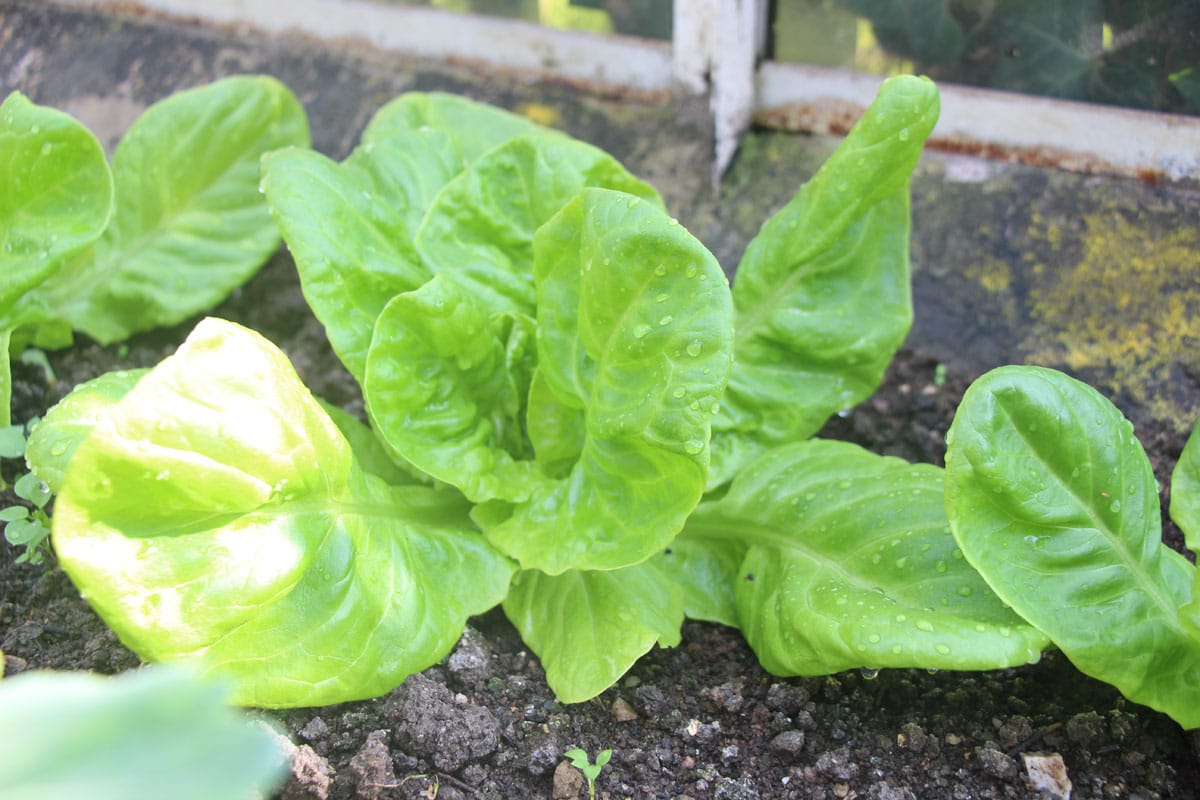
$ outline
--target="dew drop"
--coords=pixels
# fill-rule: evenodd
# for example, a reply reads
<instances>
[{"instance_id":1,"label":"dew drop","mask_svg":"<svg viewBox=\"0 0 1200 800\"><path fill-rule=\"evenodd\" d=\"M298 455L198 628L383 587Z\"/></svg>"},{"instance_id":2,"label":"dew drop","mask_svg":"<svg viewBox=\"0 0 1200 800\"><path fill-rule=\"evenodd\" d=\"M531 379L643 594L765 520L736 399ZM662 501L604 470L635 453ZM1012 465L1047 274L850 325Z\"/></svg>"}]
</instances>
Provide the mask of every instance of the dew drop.
<instances>
[{"instance_id":1,"label":"dew drop","mask_svg":"<svg viewBox=\"0 0 1200 800\"><path fill-rule=\"evenodd\" d=\"M659 321L659 325L664 327L670 325L673 321L673 315L664 315Z\"/></svg>"},{"instance_id":2,"label":"dew drop","mask_svg":"<svg viewBox=\"0 0 1200 800\"><path fill-rule=\"evenodd\" d=\"M917 629L926 632L931 632L934 630L933 626L929 621L925 620L918 620L916 624Z\"/></svg>"},{"instance_id":3,"label":"dew drop","mask_svg":"<svg viewBox=\"0 0 1200 800\"><path fill-rule=\"evenodd\" d=\"M664 263L659 263L655 268L654 272L658 276L665 276L667 273L667 269Z\"/></svg>"},{"instance_id":4,"label":"dew drop","mask_svg":"<svg viewBox=\"0 0 1200 800\"><path fill-rule=\"evenodd\" d=\"M878 677L879 671L877 668L864 667L860 667L860 673L863 679L870 681L870 680L874 680Z\"/></svg>"},{"instance_id":5,"label":"dew drop","mask_svg":"<svg viewBox=\"0 0 1200 800\"><path fill-rule=\"evenodd\" d=\"M666 302L669 298L669 293L660 293L656 296L655 301L657 303L661 303Z\"/></svg>"},{"instance_id":6,"label":"dew drop","mask_svg":"<svg viewBox=\"0 0 1200 800\"><path fill-rule=\"evenodd\" d=\"M685 276L689 278L695 277L698 271L698 267L694 264L689 264L685 271Z\"/></svg>"},{"instance_id":7,"label":"dew drop","mask_svg":"<svg viewBox=\"0 0 1200 800\"><path fill-rule=\"evenodd\" d=\"M683 387L677 387L672 391L672 395L676 398L683 398L686 394L686 389Z\"/></svg>"},{"instance_id":8,"label":"dew drop","mask_svg":"<svg viewBox=\"0 0 1200 800\"><path fill-rule=\"evenodd\" d=\"M895 565L897 569L902 569L906 566L909 558L905 556L900 558L895 561Z\"/></svg>"},{"instance_id":9,"label":"dew drop","mask_svg":"<svg viewBox=\"0 0 1200 800\"><path fill-rule=\"evenodd\" d=\"M972 587L964 585L957 588L956 592L959 596L964 597L970 597L973 593Z\"/></svg>"},{"instance_id":10,"label":"dew drop","mask_svg":"<svg viewBox=\"0 0 1200 800\"><path fill-rule=\"evenodd\" d=\"M910 137L910 132L908 128L902 128L898 133L898 137L900 141L907 141Z\"/></svg>"},{"instance_id":11,"label":"dew drop","mask_svg":"<svg viewBox=\"0 0 1200 800\"><path fill-rule=\"evenodd\" d=\"M939 643L935 645L936 652L942 655L949 655L951 652L951 648L947 645Z\"/></svg>"},{"instance_id":12,"label":"dew drop","mask_svg":"<svg viewBox=\"0 0 1200 800\"><path fill-rule=\"evenodd\" d=\"M907 621L907 616L904 614L897 614L895 617L895 621L898 623L903 623Z\"/></svg>"},{"instance_id":13,"label":"dew drop","mask_svg":"<svg viewBox=\"0 0 1200 800\"><path fill-rule=\"evenodd\" d=\"M903 653L903 648L901 645L897 644L892 647L892 654L899 655Z\"/></svg>"},{"instance_id":14,"label":"dew drop","mask_svg":"<svg viewBox=\"0 0 1200 800\"><path fill-rule=\"evenodd\" d=\"M870 634L868 637L868 641L874 644L880 642L881 638L879 634Z\"/></svg>"},{"instance_id":15,"label":"dew drop","mask_svg":"<svg viewBox=\"0 0 1200 800\"><path fill-rule=\"evenodd\" d=\"M61 456L65 454L68 448L66 444L62 442L57 442L50 449L50 454L53 456Z\"/></svg>"},{"instance_id":16,"label":"dew drop","mask_svg":"<svg viewBox=\"0 0 1200 800\"><path fill-rule=\"evenodd\" d=\"M1111 512L1116 513L1120 511L1122 505L1120 500L1113 500L1109 507Z\"/></svg>"},{"instance_id":17,"label":"dew drop","mask_svg":"<svg viewBox=\"0 0 1200 800\"><path fill-rule=\"evenodd\" d=\"M703 343L698 339L694 339L687 345L686 350L687 354L692 357L697 357L701 354L703 347Z\"/></svg>"},{"instance_id":18,"label":"dew drop","mask_svg":"<svg viewBox=\"0 0 1200 800\"><path fill-rule=\"evenodd\" d=\"M691 455L696 455L700 453L704 450L704 441L697 439L692 439L685 442L684 447L685 452Z\"/></svg>"},{"instance_id":19,"label":"dew drop","mask_svg":"<svg viewBox=\"0 0 1200 800\"><path fill-rule=\"evenodd\" d=\"M53 145L49 142L45 142L41 147L40 151L41 155L45 156L50 155L53 149Z\"/></svg>"},{"instance_id":20,"label":"dew drop","mask_svg":"<svg viewBox=\"0 0 1200 800\"><path fill-rule=\"evenodd\" d=\"M155 481L165 481L170 479L170 470L164 469L160 471L155 475Z\"/></svg>"},{"instance_id":21,"label":"dew drop","mask_svg":"<svg viewBox=\"0 0 1200 800\"><path fill-rule=\"evenodd\" d=\"M637 339L641 339L648 335L651 329L649 325L643 324L636 325L633 330L633 336Z\"/></svg>"}]
</instances>

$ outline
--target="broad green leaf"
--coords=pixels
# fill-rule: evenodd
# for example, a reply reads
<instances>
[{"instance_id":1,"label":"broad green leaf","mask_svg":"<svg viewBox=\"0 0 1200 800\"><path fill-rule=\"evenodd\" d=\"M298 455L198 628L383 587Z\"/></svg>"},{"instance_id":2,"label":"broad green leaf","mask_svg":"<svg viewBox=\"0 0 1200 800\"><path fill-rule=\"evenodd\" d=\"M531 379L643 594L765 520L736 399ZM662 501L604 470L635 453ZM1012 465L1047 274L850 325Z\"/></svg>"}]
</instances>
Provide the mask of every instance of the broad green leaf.
<instances>
[{"instance_id":1,"label":"broad green leaf","mask_svg":"<svg viewBox=\"0 0 1200 800\"><path fill-rule=\"evenodd\" d=\"M1180 609L1192 600L1195 568L1161 541L1159 500L1152 468L1128 421L1097 391L1056 371L1034 367L1002 367L983 376L968 389L948 435L946 503L954 534L966 557L1003 601L1046 634L1082 672L1115 685L1130 699L1168 713L1185 727L1200 727L1200 631L1181 620Z\"/></svg>"},{"instance_id":2,"label":"broad green leaf","mask_svg":"<svg viewBox=\"0 0 1200 800\"><path fill-rule=\"evenodd\" d=\"M367 360L364 392L373 422L390 447L404 459L439 480L455 485L474 503L494 499L518 501L528 498L534 486L542 481L535 464L522 452L520 410L524 388L516 385L506 360L505 343L480 304L460 286L452 273L439 274L418 290L395 296L380 314Z\"/></svg>"},{"instance_id":3,"label":"broad green leaf","mask_svg":"<svg viewBox=\"0 0 1200 800\"><path fill-rule=\"evenodd\" d=\"M79 385L61 401L49 410L31 431L24 454L29 468L55 495L60 491L67 466L80 443L85 439L95 425L121 398L125 396L148 370L146 369L110 372Z\"/></svg>"},{"instance_id":4,"label":"broad green leaf","mask_svg":"<svg viewBox=\"0 0 1200 800\"><path fill-rule=\"evenodd\" d=\"M255 333L228 322L203 320L177 353L160 363L100 419L72 457L55 508L53 542L63 568L122 641L147 661L197 660L207 673L230 680L237 704L273 707L321 705L377 696L446 655L468 618L497 604L505 594L513 569L469 523L467 504L456 494L413 486L393 487L360 468L342 434L300 382L284 355Z\"/></svg>"},{"instance_id":5,"label":"broad green leaf","mask_svg":"<svg viewBox=\"0 0 1200 800\"><path fill-rule=\"evenodd\" d=\"M48 278L61 264L61 257L96 240L104 232L112 213L113 181L102 146L87 128L63 112L34 104L19 92L13 92L0 106L0 187L0 203L0 329L6 328L5 319L14 302L24 293Z\"/></svg>"},{"instance_id":6,"label":"broad green leaf","mask_svg":"<svg viewBox=\"0 0 1200 800\"><path fill-rule=\"evenodd\" d=\"M402 95L386 104L378 110L362 134L362 142L367 143L378 142L400 133L412 133L430 129L451 138L467 164L472 162L489 150L509 140L529 133L544 132L548 130L526 118L496 107L453 94L410 92Z\"/></svg>"},{"instance_id":7,"label":"broad green leaf","mask_svg":"<svg viewBox=\"0 0 1200 800\"><path fill-rule=\"evenodd\" d=\"M93 257L67 266L40 293L39 302L102 344L120 340L136 332L176 323L214 305L253 275L279 245L279 236L259 192L259 159L265 152L288 145L308 145L308 126L302 106L284 85L270 77L234 77L174 95L150 107L132 126L113 154L112 169L117 203L109 227L95 245Z\"/></svg>"},{"instance_id":8,"label":"broad green leaf","mask_svg":"<svg viewBox=\"0 0 1200 800\"><path fill-rule=\"evenodd\" d=\"M629 174L614 158L592 146L557 133L535 133L512 139L482 155L446 185L430 206L415 239L418 251L433 272L453 271L489 311L515 311L534 314L533 243L535 232L585 187L599 187L621 191L644 198L661 208L661 201L655 189Z\"/></svg>"},{"instance_id":9,"label":"broad green leaf","mask_svg":"<svg viewBox=\"0 0 1200 800\"><path fill-rule=\"evenodd\" d=\"M411 240L429 202L460 168L458 151L446 136L433 132L417 132L361 145L340 165L313 151L292 148L264 156L262 187L272 213L296 262L306 300L324 327L335 352L361 385L374 323L391 297L420 287L430 276Z\"/></svg>"},{"instance_id":10,"label":"broad green leaf","mask_svg":"<svg viewBox=\"0 0 1200 800\"><path fill-rule=\"evenodd\" d=\"M727 481L744 461L765 448L806 438L816 432L831 414L855 404L873 392L911 324L908 249L910 227L908 181L925 140L937 119L939 104L936 87L927 79L904 76L885 80L874 103L828 161L785 207L767 221L749 246L735 274L733 290L736 329L734 366L720 414L714 424L714 462L711 486Z\"/></svg>"},{"instance_id":11,"label":"broad green leaf","mask_svg":"<svg viewBox=\"0 0 1200 800\"><path fill-rule=\"evenodd\" d=\"M1171 477L1170 516L1183 532L1188 548L1200 555L1200 423L1194 429L1180 457Z\"/></svg>"},{"instance_id":12,"label":"broad green leaf","mask_svg":"<svg viewBox=\"0 0 1200 800\"><path fill-rule=\"evenodd\" d=\"M644 561L671 541L699 500L705 483L711 422L728 374L731 342L731 304L726 280L713 255L652 203L620 192L589 188L540 229L535 242L538 303L538 378L563 408L582 411L585 433L578 459L565 477L540 483L528 499L515 505L510 519L485 527L489 539L527 568L557 574L569 569L613 569ZM567 433L561 447L553 448L556 459L577 447L577 434Z\"/></svg>"},{"instance_id":13,"label":"broad green leaf","mask_svg":"<svg viewBox=\"0 0 1200 800\"><path fill-rule=\"evenodd\" d=\"M611 571L568 571L553 577L537 571L519 571L502 608L520 633L523 640L540 659L549 685L560 702L571 703L587 701L610 687L643 655L656 644L669 647L679 644L683 613L680 592L654 564L646 563Z\"/></svg>"},{"instance_id":14,"label":"broad green leaf","mask_svg":"<svg viewBox=\"0 0 1200 800\"><path fill-rule=\"evenodd\" d=\"M953 669L992 669L1036 661L1048 640L1005 607L964 560L949 531L943 504L942 470L876 455L849 443L815 440L776 448L747 465L721 499L701 505L673 545L716 547L718 555L732 543L746 550L732 588L741 629L766 670L779 675L820 675L858 667L915 667Z\"/></svg>"},{"instance_id":15,"label":"broad green leaf","mask_svg":"<svg viewBox=\"0 0 1200 800\"><path fill-rule=\"evenodd\" d=\"M168 796L176 800L261 797L277 788L285 774L286 762L274 733L225 704L225 689L182 670L154 667L112 678L88 673L28 672L0 681L0 782L6 800L56 800L87 797L91 800L151 800Z\"/></svg>"}]
</instances>

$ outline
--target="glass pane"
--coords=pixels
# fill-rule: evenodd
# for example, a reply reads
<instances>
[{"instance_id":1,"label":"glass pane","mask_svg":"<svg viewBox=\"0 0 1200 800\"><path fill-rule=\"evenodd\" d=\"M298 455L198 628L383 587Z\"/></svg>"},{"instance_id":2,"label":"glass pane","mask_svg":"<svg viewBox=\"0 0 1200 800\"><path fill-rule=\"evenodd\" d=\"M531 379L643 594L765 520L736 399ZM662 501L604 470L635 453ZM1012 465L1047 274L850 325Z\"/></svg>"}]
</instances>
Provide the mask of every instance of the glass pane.
<instances>
[{"instance_id":1,"label":"glass pane","mask_svg":"<svg viewBox=\"0 0 1200 800\"><path fill-rule=\"evenodd\" d=\"M848 67L875 73L919 72L943 81L1055 97L1181 113L1200 114L1200 2L1196 0L776 0L772 32L773 56L779 60Z\"/></svg>"},{"instance_id":2,"label":"glass pane","mask_svg":"<svg viewBox=\"0 0 1200 800\"><path fill-rule=\"evenodd\" d=\"M672 34L672 0L375 0L383 3L430 6L452 11L521 19L538 22L551 27L597 33L613 33L669 40Z\"/></svg>"}]
</instances>

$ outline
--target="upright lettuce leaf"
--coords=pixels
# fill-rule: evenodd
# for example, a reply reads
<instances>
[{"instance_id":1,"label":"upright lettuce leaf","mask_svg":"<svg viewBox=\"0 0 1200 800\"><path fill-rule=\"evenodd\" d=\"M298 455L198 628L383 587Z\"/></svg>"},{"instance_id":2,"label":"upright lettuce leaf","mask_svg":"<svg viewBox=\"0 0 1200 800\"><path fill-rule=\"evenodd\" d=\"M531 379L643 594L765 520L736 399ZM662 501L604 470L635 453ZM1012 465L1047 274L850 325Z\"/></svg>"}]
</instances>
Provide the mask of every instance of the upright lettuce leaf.
<instances>
[{"instance_id":1,"label":"upright lettuce leaf","mask_svg":"<svg viewBox=\"0 0 1200 800\"><path fill-rule=\"evenodd\" d=\"M1188 548L1200 555L1200 423L1194 428L1173 472L1171 480L1171 497L1169 510L1171 517L1183 532Z\"/></svg>"},{"instance_id":2,"label":"upright lettuce leaf","mask_svg":"<svg viewBox=\"0 0 1200 800\"><path fill-rule=\"evenodd\" d=\"M1200 727L1200 634L1193 595L1197 568L1162 543L1157 485L1150 465L1128 422L1110 402L1089 386L1052 370L1033 367L1001 367L981 377L967 391L948 435L946 504L955 537L966 556L1001 599L1051 638L1082 672L1115 685L1130 699L1165 712L1187 728Z\"/></svg>"},{"instance_id":3,"label":"upright lettuce leaf","mask_svg":"<svg viewBox=\"0 0 1200 800\"><path fill-rule=\"evenodd\" d=\"M392 296L418 288L432 276L411 240L431 200L461 168L461 156L450 138L436 132L417 132L359 146L341 165L309 150L291 149L270 153L262 161L262 189L296 264L306 300L323 325L335 353L361 385L364 377L366 356L376 320Z\"/></svg>"},{"instance_id":4,"label":"upright lettuce leaf","mask_svg":"<svg viewBox=\"0 0 1200 800\"><path fill-rule=\"evenodd\" d=\"M97 611L129 647L149 661L197 660L206 672L230 680L236 703L269 707L320 705L379 695L443 656L456 641L468 616L487 610L504 598L513 569L472 526L462 497L417 486L392 487L360 468L344 436L299 381L285 357L254 332L212 318L201 323L176 354L159 364L98 420L69 463L55 510L53 536L62 566Z\"/></svg>"},{"instance_id":5,"label":"upright lettuce leaf","mask_svg":"<svg viewBox=\"0 0 1200 800\"><path fill-rule=\"evenodd\" d=\"M377 111L362 134L362 142L367 143L379 142L401 133L412 133L428 130L450 137L466 163L472 162L489 150L511 139L531 133L544 132L548 130L526 118L493 106L468 99L462 96L444 93L408 92L386 104Z\"/></svg>"},{"instance_id":6,"label":"upright lettuce leaf","mask_svg":"<svg viewBox=\"0 0 1200 800\"><path fill-rule=\"evenodd\" d=\"M873 454L849 443L815 440L777 448L748 464L720 499L702 503L660 563L684 584L686 593L699 596L733 596L737 622L766 670L782 675L820 675L857 667L916 667L954 669L993 669L1036 661L1048 640L1005 607L964 560L949 531L943 504L942 470ZM725 567L710 569L714 559L726 559L738 547L745 553L734 575ZM697 554L689 551L714 551L706 568L696 570ZM705 580L732 581L733 585L696 585ZM688 557L682 565L675 559L680 551Z\"/></svg>"},{"instance_id":7,"label":"upright lettuce leaf","mask_svg":"<svg viewBox=\"0 0 1200 800\"><path fill-rule=\"evenodd\" d=\"M112 164L116 203L110 224L88 257L72 260L32 296L50 319L63 319L103 344L120 340L136 332L179 322L223 300L232 290L246 281L278 246L279 235L258 192L259 160L264 152L289 145L308 145L308 125L302 106L285 86L270 77L237 77L178 93L150 107L132 126L115 151Z\"/></svg>"},{"instance_id":8,"label":"upright lettuce leaf","mask_svg":"<svg viewBox=\"0 0 1200 800\"><path fill-rule=\"evenodd\" d=\"M17 302L59 270L68 256L91 244L102 235L112 214L113 181L103 149L91 132L67 114L31 103L23 94L14 91L0 106L0 185L5 189L0 195L0 428L11 422L11 378L9 354L13 334L19 326L40 320L19 306Z\"/></svg>"},{"instance_id":9,"label":"upright lettuce leaf","mask_svg":"<svg viewBox=\"0 0 1200 800\"><path fill-rule=\"evenodd\" d=\"M535 302L533 277L533 244L535 232L585 187L599 187L625 192L648 200L661 209L662 202L654 188L629 174L613 157L595 147L560 134L546 132L513 138L481 155L445 186L429 207L414 241L426 264L435 272L453 270L486 309L493 311L514 311L533 315Z\"/></svg>"},{"instance_id":10,"label":"upright lettuce leaf","mask_svg":"<svg viewBox=\"0 0 1200 800\"><path fill-rule=\"evenodd\" d=\"M537 571L522 571L517 575L503 609L542 664L549 684L559 701L568 703L588 701L614 684L631 666L655 644L671 647L679 643L684 611L679 591L652 562L610 571L568 571L553 577Z\"/></svg>"},{"instance_id":11,"label":"upright lettuce leaf","mask_svg":"<svg viewBox=\"0 0 1200 800\"><path fill-rule=\"evenodd\" d=\"M938 91L930 80L902 75L885 81L875 101L828 161L782 210L768 220L749 246L736 271L733 290L736 319L735 362L720 414L714 424L714 464L710 486L722 485L753 455L771 446L804 439L816 432L831 414L854 405L873 392L911 325L908 249L910 227L908 182L925 140L938 118Z\"/></svg>"},{"instance_id":12,"label":"upright lettuce leaf","mask_svg":"<svg viewBox=\"0 0 1200 800\"><path fill-rule=\"evenodd\" d=\"M104 232L112 213L113 181L102 147L91 132L68 114L32 103L22 94L14 91L0 106L0 184L5 187L0 199L0 327L10 327L4 323L18 298L51 275L61 264L62 257L95 241Z\"/></svg>"},{"instance_id":13,"label":"upright lettuce leaf","mask_svg":"<svg viewBox=\"0 0 1200 800\"><path fill-rule=\"evenodd\" d=\"M538 230L534 243L537 290L537 375L529 419L561 413L582 424L583 435L564 429L561 444L549 424L538 423L540 449L553 452L554 469L513 463L529 455L513 440L511 410L529 386L514 396L512 384L497 367L500 348L480 309L470 306L456 281L430 284L440 293L429 298L397 299L411 318L420 310L412 303L427 303L425 323L410 321L393 335L382 324L368 361L367 402L378 430L398 453L423 469L462 488L476 501L506 501L475 513L491 541L526 567L556 574L569 569L614 569L643 561L671 540L701 496L705 481L710 424L730 367L731 306L726 278L710 253L651 202L611 190L587 189ZM398 367L400 357L416 352L415 366ZM573 461L568 471L558 462Z\"/></svg>"},{"instance_id":14,"label":"upright lettuce leaf","mask_svg":"<svg viewBox=\"0 0 1200 800\"><path fill-rule=\"evenodd\" d=\"M287 767L276 738L265 726L226 706L224 687L203 681L183 670L157 667L113 677L81 673L28 672L0 681L0 781L6 800L52 800L87 797L91 800L132 800L168 796L178 800L260 797L279 786Z\"/></svg>"}]
</instances>

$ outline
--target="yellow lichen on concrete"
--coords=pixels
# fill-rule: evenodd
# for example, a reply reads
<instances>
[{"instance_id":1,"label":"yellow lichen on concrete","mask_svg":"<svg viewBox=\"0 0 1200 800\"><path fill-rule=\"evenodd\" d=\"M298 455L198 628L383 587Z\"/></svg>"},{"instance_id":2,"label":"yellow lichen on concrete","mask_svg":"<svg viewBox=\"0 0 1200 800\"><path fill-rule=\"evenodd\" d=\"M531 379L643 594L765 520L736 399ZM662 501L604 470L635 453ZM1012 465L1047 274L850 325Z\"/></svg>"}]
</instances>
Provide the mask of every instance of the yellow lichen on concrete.
<instances>
[{"instance_id":1,"label":"yellow lichen on concrete","mask_svg":"<svg viewBox=\"0 0 1200 800\"><path fill-rule=\"evenodd\" d=\"M1064 365L1076 371L1095 370L1110 377L1112 388L1122 392L1157 418L1190 427L1200 410L1200 397L1190 395L1171 378L1181 367L1195 375L1200 364L1200 228L1183 226L1168 231L1154 230L1120 212L1099 212L1084 216L1078 264L1043 264L1029 298L1033 327L1023 346L1030 362ZM1033 236L1052 243L1060 239L1061 231L1044 231ZM1049 254L1063 253L1051 246Z\"/></svg>"}]
</instances>

